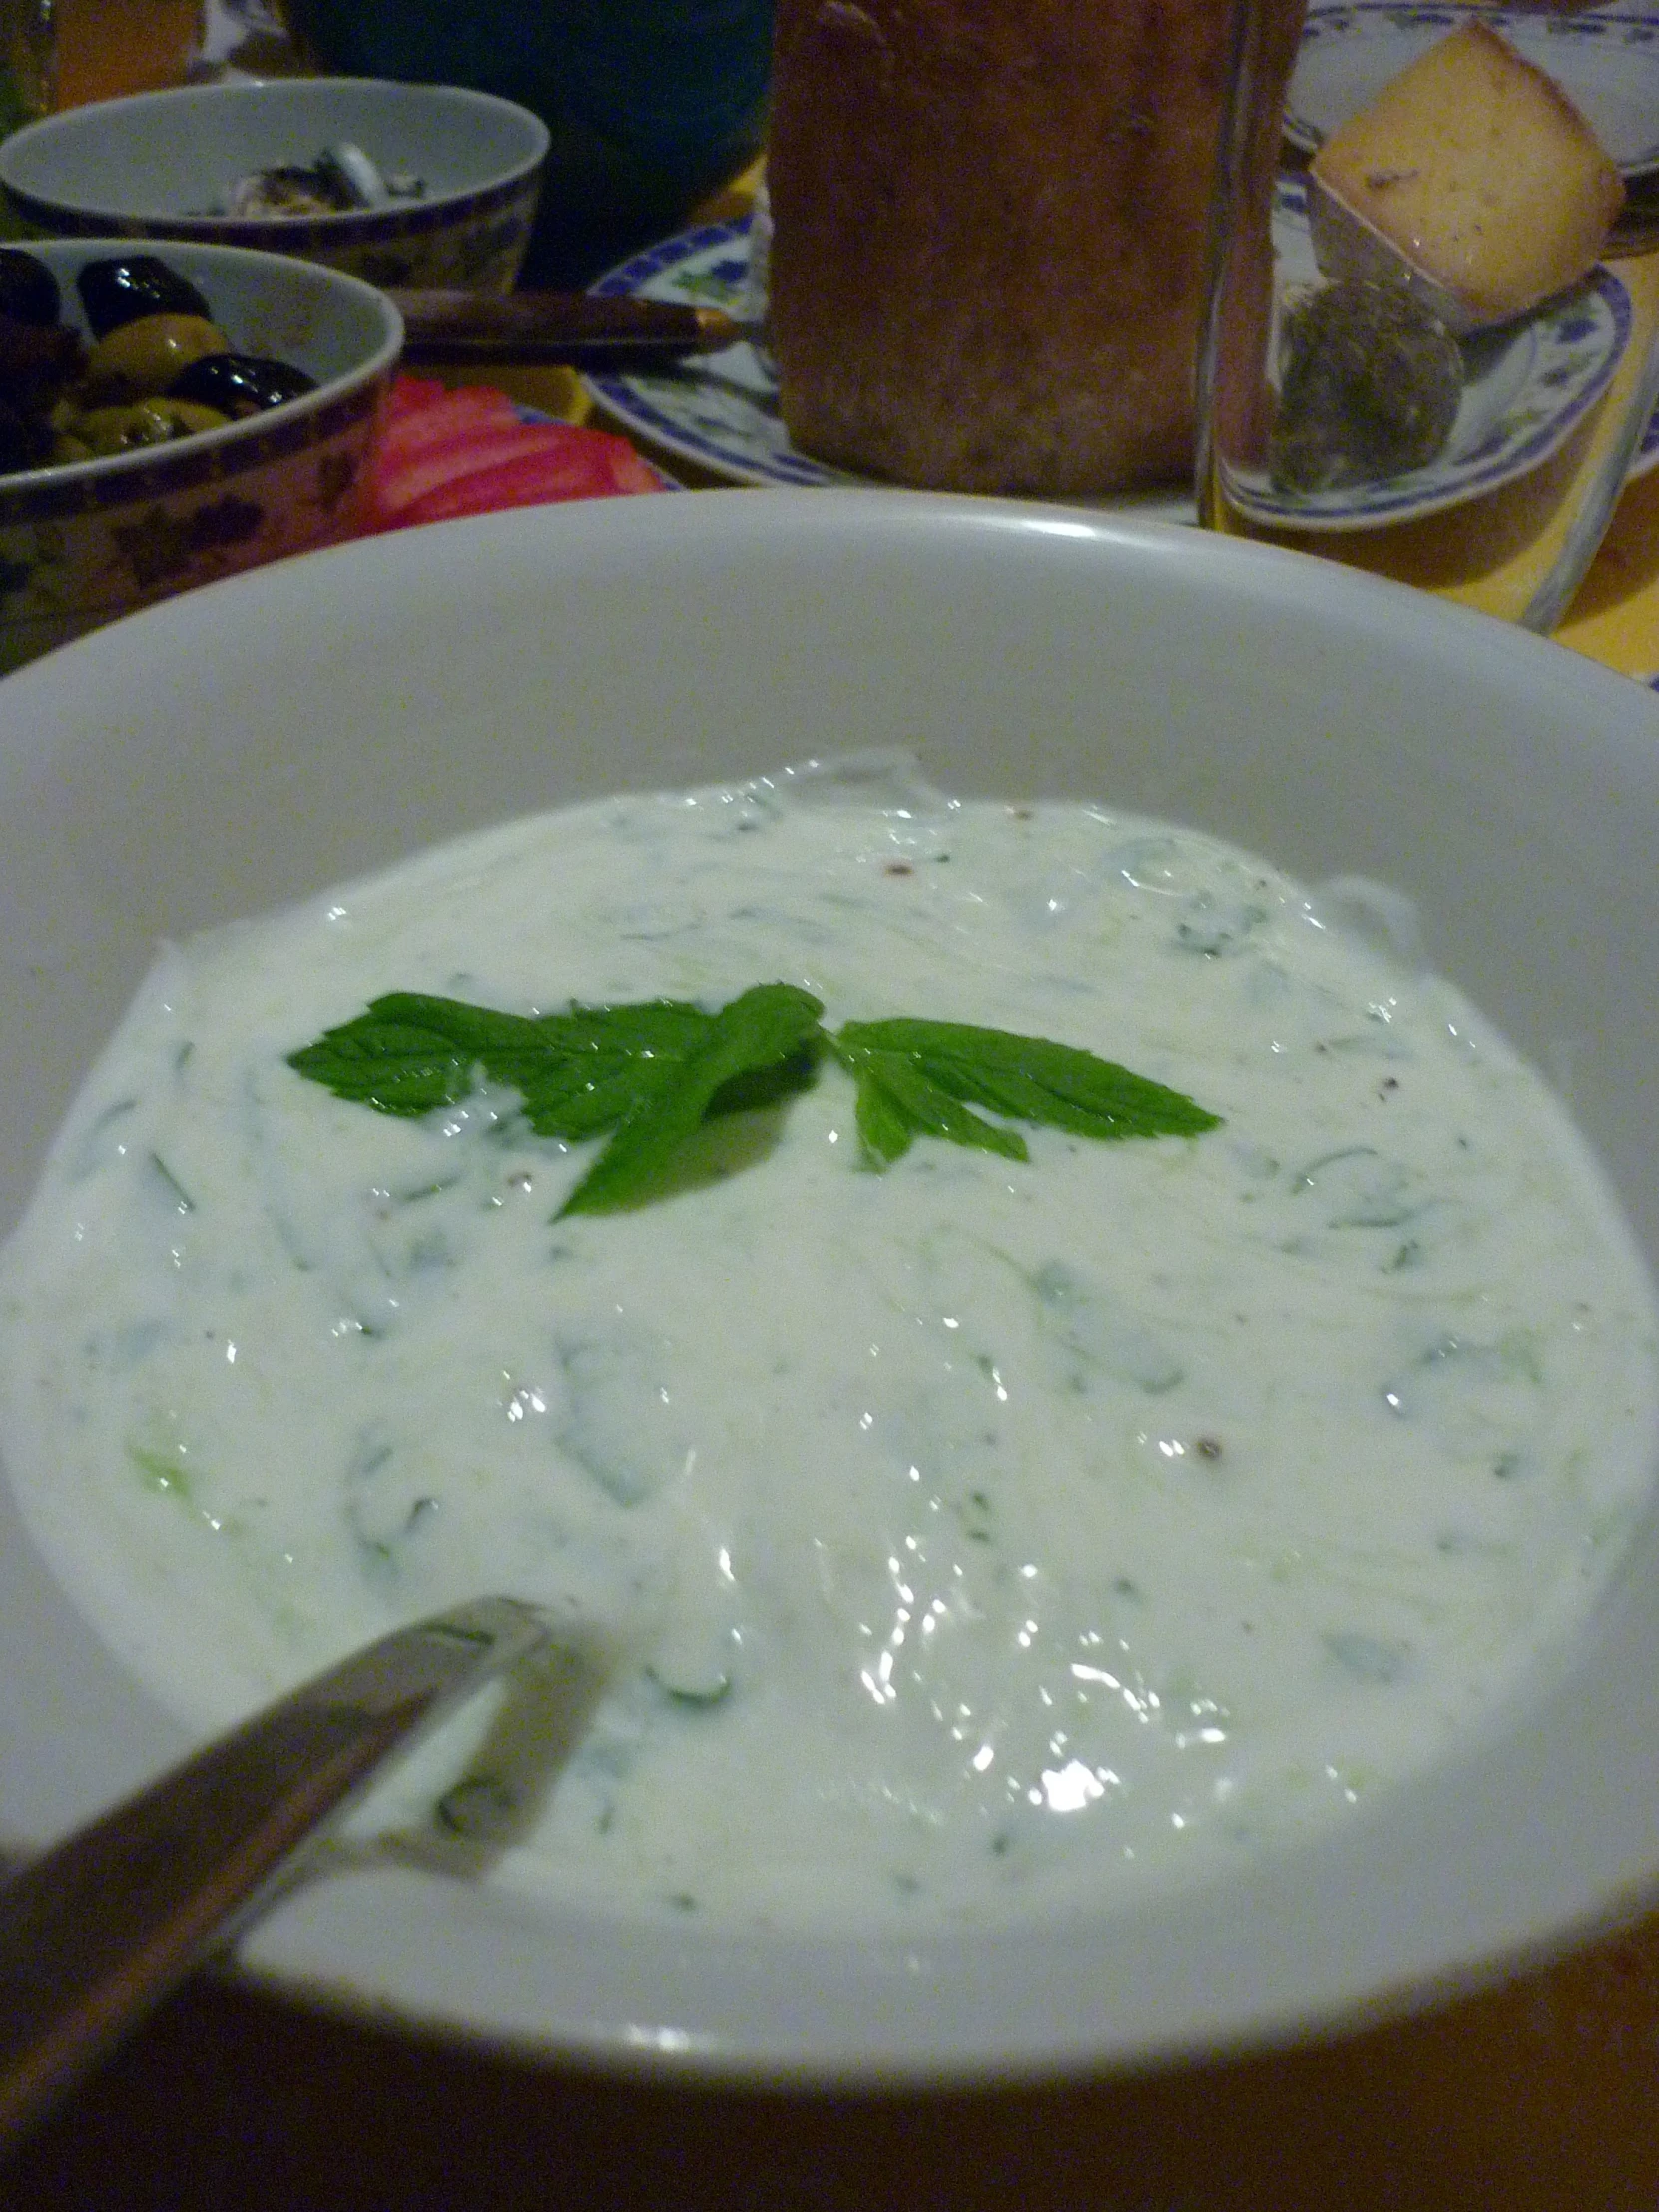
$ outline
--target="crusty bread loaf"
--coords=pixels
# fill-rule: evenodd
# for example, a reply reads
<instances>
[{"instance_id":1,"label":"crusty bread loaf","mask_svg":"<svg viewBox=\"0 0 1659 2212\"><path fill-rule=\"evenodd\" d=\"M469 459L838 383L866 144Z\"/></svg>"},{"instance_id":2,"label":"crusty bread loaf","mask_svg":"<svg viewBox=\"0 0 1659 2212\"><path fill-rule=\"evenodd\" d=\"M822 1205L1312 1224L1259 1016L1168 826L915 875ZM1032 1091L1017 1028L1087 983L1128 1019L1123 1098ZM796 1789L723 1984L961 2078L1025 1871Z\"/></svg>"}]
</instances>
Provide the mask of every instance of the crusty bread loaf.
<instances>
[{"instance_id":1,"label":"crusty bread loaf","mask_svg":"<svg viewBox=\"0 0 1659 2212\"><path fill-rule=\"evenodd\" d=\"M787 428L800 449L853 470L933 488L1081 496L1185 476L1192 466L1194 357L1204 282L1208 218L1225 84L1230 0L778 0L768 171L772 205L771 328Z\"/></svg>"}]
</instances>

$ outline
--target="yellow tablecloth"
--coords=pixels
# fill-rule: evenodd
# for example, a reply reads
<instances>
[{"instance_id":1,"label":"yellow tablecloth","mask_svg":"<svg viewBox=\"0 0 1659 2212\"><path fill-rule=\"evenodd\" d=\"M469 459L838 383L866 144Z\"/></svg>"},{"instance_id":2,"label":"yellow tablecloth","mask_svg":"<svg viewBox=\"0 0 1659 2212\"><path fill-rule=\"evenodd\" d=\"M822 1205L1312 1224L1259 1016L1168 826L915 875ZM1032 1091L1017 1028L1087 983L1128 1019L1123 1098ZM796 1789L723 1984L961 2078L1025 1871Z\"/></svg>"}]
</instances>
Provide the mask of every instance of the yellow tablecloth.
<instances>
[{"instance_id":1,"label":"yellow tablecloth","mask_svg":"<svg viewBox=\"0 0 1659 2212\"><path fill-rule=\"evenodd\" d=\"M1626 673L1647 679L1659 675L1659 470L1627 488L1595 564L1556 636L1562 643Z\"/></svg>"}]
</instances>

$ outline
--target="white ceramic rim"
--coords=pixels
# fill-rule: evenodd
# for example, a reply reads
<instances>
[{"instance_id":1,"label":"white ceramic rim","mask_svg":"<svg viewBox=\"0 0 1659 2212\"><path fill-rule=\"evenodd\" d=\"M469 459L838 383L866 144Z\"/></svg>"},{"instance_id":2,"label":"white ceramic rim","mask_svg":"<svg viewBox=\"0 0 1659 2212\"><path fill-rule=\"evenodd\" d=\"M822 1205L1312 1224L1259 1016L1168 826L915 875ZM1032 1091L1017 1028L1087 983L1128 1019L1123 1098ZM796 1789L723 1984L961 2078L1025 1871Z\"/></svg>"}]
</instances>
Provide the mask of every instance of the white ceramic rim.
<instances>
[{"instance_id":1,"label":"white ceramic rim","mask_svg":"<svg viewBox=\"0 0 1659 2212\"><path fill-rule=\"evenodd\" d=\"M0 685L0 828L27 812L10 864L50 867L60 792L111 758L98 734L113 724L150 821L211 762L247 807L321 803L359 709L377 699L380 730L472 711L480 672L517 633L534 661L535 746L581 746L567 791L616 774L586 701L608 695L618 635L656 608L651 651L619 667L618 686L670 684L685 716L649 744L687 748L686 780L771 766L798 746L731 737L735 708L759 721L824 694L850 718L871 697L859 649L931 624L892 700L925 752L929 716L963 710L933 697L927 664L983 623L1011 566L1025 611L1050 607L1054 629L1020 634L1014 674L1096 633L1132 643L1152 607L1177 648L1127 736L1102 701L1098 724L1129 789L1150 777L1192 821L1283 778L1341 774L1357 824L1385 811L1400 773L1426 775L1460 850L1502 844L1522 829L1575 879L1599 852L1628 936L1607 957L1638 988L1659 930L1659 704L1640 687L1516 629L1319 560L1176 527L998 501L850 491L603 502L460 521L282 562L163 604L36 663ZM1269 1857L1225 1884L971 1940L923 1931L904 1940L744 1939L538 1911L522 1899L397 1867L371 1868L305 1889L254 1932L247 1967L287 1989L536 2053L699 2079L885 2083L1004 2078L1151 2063L1384 2012L1497 1972L1633 1906L1659 1861L1659 1519L1650 1516L1606 1600L1561 1666L1460 1743L1456 1767L1398 1787L1354 1827ZM119 1677L19 1542L0 1543L0 1632L14 1652L0 1724L0 1782L11 1832L37 1841L181 1748L182 1733ZM1588 1121L1650 1252L1659 1248L1659 1208L1641 1115L1596 1099ZM1178 742L1191 664L1214 655L1248 737L1189 765ZM764 639L791 605L802 625L763 682L674 649L701 636ZM1332 743L1345 718L1382 714L1402 686L1438 706L1422 727L1402 719L1386 759ZM230 737L245 706L276 694L295 736L283 760L242 759ZM391 778L371 837L391 852L432 835L424 794ZM1055 787L1041 719L1017 730L1028 791ZM1638 1100L1648 1049L1617 1037L1609 1063ZM569 657L585 616L608 606L613 636ZM1298 726L1282 748L1274 714L1295 684ZM1584 930L1611 895L1585 876ZM1553 958L1548 914L1528 941ZM662 782L655 751L633 781ZM94 1711L120 1725L92 1744ZM1486 946L1496 980L1514 954Z\"/></svg>"}]
</instances>

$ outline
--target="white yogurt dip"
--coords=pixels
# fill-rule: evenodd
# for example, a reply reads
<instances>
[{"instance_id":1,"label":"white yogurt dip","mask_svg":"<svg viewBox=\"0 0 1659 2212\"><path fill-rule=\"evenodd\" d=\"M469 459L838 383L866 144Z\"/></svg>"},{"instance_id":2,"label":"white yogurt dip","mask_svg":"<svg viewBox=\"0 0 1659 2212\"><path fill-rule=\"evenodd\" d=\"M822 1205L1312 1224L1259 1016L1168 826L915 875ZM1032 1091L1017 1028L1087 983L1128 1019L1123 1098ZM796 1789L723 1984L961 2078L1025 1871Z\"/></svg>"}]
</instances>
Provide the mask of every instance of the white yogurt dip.
<instances>
[{"instance_id":1,"label":"white yogurt dip","mask_svg":"<svg viewBox=\"0 0 1659 2212\"><path fill-rule=\"evenodd\" d=\"M0 1405L7 1459L29 1526L100 1632L183 1717L219 1725L388 1625L493 1589L544 1602L621 1653L504 1878L622 1911L844 1927L1000 1917L1186 1876L1362 1805L1511 1693L1592 1604L1650 1496L1656 1427L1655 1308L1630 1236L1561 1106L1456 992L1255 858L1187 830L1082 806L949 803L892 770L787 773L739 790L608 800L477 835L287 912L170 948L82 1092L0 1276ZM816 993L830 1023L905 1014L1000 1027L1083 1047L1190 1095L1224 1121L1205 1136L1104 1143L1034 1128L1027 1163L923 1140L883 1174L861 1165L850 1082L831 1065L786 1108L709 1127L699 1174L635 1211L553 1219L596 1150L534 1137L499 1088L414 1122L339 1100L288 1067L287 1055L387 990L431 991L522 1012L673 996L713 1006L771 980Z\"/></svg>"}]
</instances>

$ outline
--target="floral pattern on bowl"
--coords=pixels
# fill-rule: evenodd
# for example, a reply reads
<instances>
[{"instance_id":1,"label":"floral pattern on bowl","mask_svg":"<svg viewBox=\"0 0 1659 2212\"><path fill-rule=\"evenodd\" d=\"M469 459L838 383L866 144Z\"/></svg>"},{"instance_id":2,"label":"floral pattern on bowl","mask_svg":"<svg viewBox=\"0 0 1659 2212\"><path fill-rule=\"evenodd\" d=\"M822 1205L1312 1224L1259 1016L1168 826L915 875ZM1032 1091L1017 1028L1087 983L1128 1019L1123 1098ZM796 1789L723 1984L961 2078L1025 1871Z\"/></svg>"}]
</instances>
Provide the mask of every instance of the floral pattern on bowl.
<instances>
[{"instance_id":1,"label":"floral pattern on bowl","mask_svg":"<svg viewBox=\"0 0 1659 2212\"><path fill-rule=\"evenodd\" d=\"M510 291L529 245L549 143L546 125L517 103L460 88L364 80L297 77L177 87L74 108L44 118L0 143L0 185L24 228L43 236L136 238L232 245L318 262L382 286ZM218 213L239 181L263 170L314 159L341 143L357 146L386 175L419 179L421 192L378 206L299 216Z\"/></svg>"},{"instance_id":2,"label":"floral pattern on bowl","mask_svg":"<svg viewBox=\"0 0 1659 2212\"><path fill-rule=\"evenodd\" d=\"M419 203L349 220L276 218L267 220L214 218L69 215L12 187L7 195L25 237L121 237L160 242L191 240L292 255L343 271L381 287L467 289L502 294L511 291L528 246L538 194L538 178L532 177L478 196L463 209Z\"/></svg>"},{"instance_id":3,"label":"floral pattern on bowl","mask_svg":"<svg viewBox=\"0 0 1659 2212\"><path fill-rule=\"evenodd\" d=\"M0 675L131 611L242 570L354 536L364 520L370 470L401 345L401 323L389 302L354 277L295 259L171 241L161 251L169 265L201 289L235 345L289 362L316 379L316 389L277 408L179 440L103 458L0 475ZM79 320L75 276L84 263L121 251L116 241L55 240L29 246L58 278L65 320Z\"/></svg>"},{"instance_id":4,"label":"floral pattern on bowl","mask_svg":"<svg viewBox=\"0 0 1659 2212\"><path fill-rule=\"evenodd\" d=\"M122 477L118 501L92 487L42 482L11 492L0 479L0 675L123 614L246 568L354 536L361 527L369 466L385 386L377 384L236 448L228 466L224 447L210 450L180 478L179 456L159 448L156 463Z\"/></svg>"}]
</instances>

